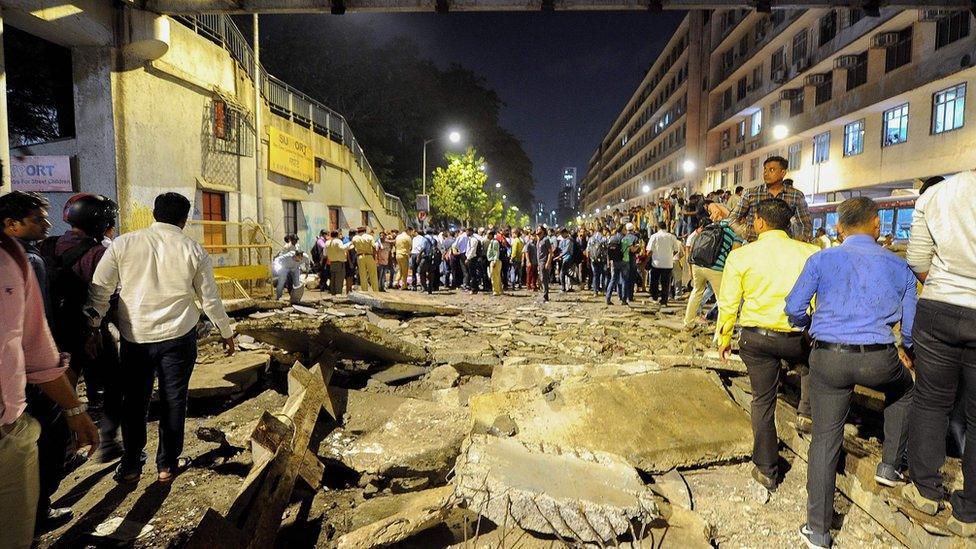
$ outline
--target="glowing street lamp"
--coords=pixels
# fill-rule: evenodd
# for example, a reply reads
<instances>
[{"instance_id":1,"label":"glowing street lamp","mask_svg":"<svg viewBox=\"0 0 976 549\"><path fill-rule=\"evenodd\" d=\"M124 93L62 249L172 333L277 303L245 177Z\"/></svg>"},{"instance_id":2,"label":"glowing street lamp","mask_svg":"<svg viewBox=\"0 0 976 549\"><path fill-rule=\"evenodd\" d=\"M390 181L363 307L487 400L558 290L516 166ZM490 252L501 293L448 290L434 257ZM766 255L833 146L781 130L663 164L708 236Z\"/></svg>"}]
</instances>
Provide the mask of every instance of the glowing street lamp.
<instances>
[{"instance_id":1,"label":"glowing street lamp","mask_svg":"<svg viewBox=\"0 0 976 549\"><path fill-rule=\"evenodd\" d=\"M426 195L426 179L427 171L426 167L427 155L427 145L431 143L445 138L455 145L461 141L461 134L457 131L451 131L448 135L425 140L423 144L423 155L422 194Z\"/></svg>"},{"instance_id":2,"label":"glowing street lamp","mask_svg":"<svg viewBox=\"0 0 976 549\"><path fill-rule=\"evenodd\" d=\"M773 127L772 132L774 139L779 140L786 138L788 136L789 132L788 128L782 124L778 124Z\"/></svg>"},{"instance_id":3,"label":"glowing street lamp","mask_svg":"<svg viewBox=\"0 0 976 549\"><path fill-rule=\"evenodd\" d=\"M687 174L691 173L695 170L696 166L694 162L691 160L685 160L682 165L683 171Z\"/></svg>"},{"instance_id":4,"label":"glowing street lamp","mask_svg":"<svg viewBox=\"0 0 976 549\"><path fill-rule=\"evenodd\" d=\"M456 131L452 131L449 135L449 139L452 143L456 144L460 142L461 138L461 134L460 133Z\"/></svg>"},{"instance_id":5,"label":"glowing street lamp","mask_svg":"<svg viewBox=\"0 0 976 549\"><path fill-rule=\"evenodd\" d=\"M643 194L648 194L650 190L650 187L646 184L642 186L642 190Z\"/></svg>"},{"instance_id":6,"label":"glowing street lamp","mask_svg":"<svg viewBox=\"0 0 976 549\"><path fill-rule=\"evenodd\" d=\"M501 184L502 183L498 182L495 185L496 190L501 188Z\"/></svg>"}]
</instances>

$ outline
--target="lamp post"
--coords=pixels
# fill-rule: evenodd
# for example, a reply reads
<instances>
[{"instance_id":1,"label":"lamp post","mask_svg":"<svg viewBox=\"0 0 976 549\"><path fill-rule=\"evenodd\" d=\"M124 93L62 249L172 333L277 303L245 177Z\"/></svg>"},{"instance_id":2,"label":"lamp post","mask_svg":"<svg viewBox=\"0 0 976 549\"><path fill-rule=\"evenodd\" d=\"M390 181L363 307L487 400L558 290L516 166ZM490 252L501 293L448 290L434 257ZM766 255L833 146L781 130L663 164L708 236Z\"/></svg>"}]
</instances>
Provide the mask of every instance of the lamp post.
<instances>
[{"instance_id":1,"label":"lamp post","mask_svg":"<svg viewBox=\"0 0 976 549\"><path fill-rule=\"evenodd\" d=\"M427 155L427 145L433 142L446 138L452 143L459 143L461 139L460 133L456 131L452 131L446 136L425 140L423 144L423 157L422 190L422 194L426 195Z\"/></svg>"}]
</instances>

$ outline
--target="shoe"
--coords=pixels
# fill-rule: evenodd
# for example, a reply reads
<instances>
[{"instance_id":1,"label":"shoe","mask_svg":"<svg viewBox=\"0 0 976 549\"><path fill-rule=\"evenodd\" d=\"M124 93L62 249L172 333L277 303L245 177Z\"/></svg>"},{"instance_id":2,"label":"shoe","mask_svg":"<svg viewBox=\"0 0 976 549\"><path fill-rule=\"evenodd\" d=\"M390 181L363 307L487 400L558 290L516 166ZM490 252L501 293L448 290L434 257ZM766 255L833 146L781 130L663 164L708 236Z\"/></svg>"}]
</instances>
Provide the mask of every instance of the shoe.
<instances>
[{"instance_id":1,"label":"shoe","mask_svg":"<svg viewBox=\"0 0 976 549\"><path fill-rule=\"evenodd\" d=\"M829 532L822 534L817 534L811 531L808 526L805 524L800 527L798 532L801 537L809 549L824 549L832 547L832 540Z\"/></svg>"},{"instance_id":2,"label":"shoe","mask_svg":"<svg viewBox=\"0 0 976 549\"><path fill-rule=\"evenodd\" d=\"M71 521L74 517L73 510L68 506L63 508L49 508L45 514L37 517L35 529L35 536L50 532L57 529Z\"/></svg>"},{"instance_id":3,"label":"shoe","mask_svg":"<svg viewBox=\"0 0 976 549\"><path fill-rule=\"evenodd\" d=\"M921 495L916 486L912 483L904 486L901 491L901 496L910 503L919 511L934 517L944 505L941 501L933 500Z\"/></svg>"},{"instance_id":4,"label":"shoe","mask_svg":"<svg viewBox=\"0 0 976 549\"><path fill-rule=\"evenodd\" d=\"M874 479L879 484L890 487L894 487L902 485L906 483L906 477L895 467L880 461L877 467Z\"/></svg>"},{"instance_id":5,"label":"shoe","mask_svg":"<svg viewBox=\"0 0 976 549\"><path fill-rule=\"evenodd\" d=\"M108 463L122 456L123 450L121 443L117 441L109 441L103 443L95 453L92 459L97 463L103 464Z\"/></svg>"},{"instance_id":6,"label":"shoe","mask_svg":"<svg viewBox=\"0 0 976 549\"><path fill-rule=\"evenodd\" d=\"M808 435L812 435L812 417L802 415L798 415L794 426L797 432L803 434Z\"/></svg>"},{"instance_id":7,"label":"shoe","mask_svg":"<svg viewBox=\"0 0 976 549\"><path fill-rule=\"evenodd\" d=\"M968 538L973 537L976 533L976 522L963 522L959 520L954 516L950 516L947 522L947 526L949 531L958 536Z\"/></svg>"},{"instance_id":8,"label":"shoe","mask_svg":"<svg viewBox=\"0 0 976 549\"><path fill-rule=\"evenodd\" d=\"M776 489L778 484L775 478L771 478L767 476L758 469L758 467L753 467L752 472L752 476L754 480L770 492L774 492Z\"/></svg>"}]
</instances>

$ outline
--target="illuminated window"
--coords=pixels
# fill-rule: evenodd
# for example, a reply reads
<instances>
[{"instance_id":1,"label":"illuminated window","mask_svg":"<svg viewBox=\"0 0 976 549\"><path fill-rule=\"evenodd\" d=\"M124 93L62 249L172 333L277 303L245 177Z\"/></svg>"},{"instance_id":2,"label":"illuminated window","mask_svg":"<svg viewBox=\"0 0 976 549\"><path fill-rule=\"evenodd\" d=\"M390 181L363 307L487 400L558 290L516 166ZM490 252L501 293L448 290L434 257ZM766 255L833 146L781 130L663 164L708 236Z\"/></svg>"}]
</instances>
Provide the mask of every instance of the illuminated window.
<instances>
[{"instance_id":1,"label":"illuminated window","mask_svg":"<svg viewBox=\"0 0 976 549\"><path fill-rule=\"evenodd\" d=\"M202 220L206 222L223 222L227 221L225 203L226 195L222 193L204 191L202 194ZM204 237L204 245L207 252L211 254L216 254L225 253L226 249L218 246L226 244L226 235L225 226L219 223L215 224L205 223L203 227Z\"/></svg>"},{"instance_id":2,"label":"illuminated window","mask_svg":"<svg viewBox=\"0 0 976 549\"><path fill-rule=\"evenodd\" d=\"M964 117L966 84L965 83L940 91L934 94L933 99L932 133L937 134L960 128L964 125Z\"/></svg>"}]
</instances>

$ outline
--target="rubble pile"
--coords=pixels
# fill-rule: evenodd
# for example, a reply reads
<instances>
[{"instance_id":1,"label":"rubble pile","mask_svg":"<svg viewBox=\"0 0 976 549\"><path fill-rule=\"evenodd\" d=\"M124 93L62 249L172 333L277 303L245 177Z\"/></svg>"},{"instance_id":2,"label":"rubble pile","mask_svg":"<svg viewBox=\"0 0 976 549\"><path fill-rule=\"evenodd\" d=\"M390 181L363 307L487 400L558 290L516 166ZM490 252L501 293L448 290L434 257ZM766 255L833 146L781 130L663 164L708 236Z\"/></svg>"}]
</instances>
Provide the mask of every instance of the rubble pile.
<instances>
[{"instance_id":1,"label":"rubble pile","mask_svg":"<svg viewBox=\"0 0 976 549\"><path fill-rule=\"evenodd\" d=\"M191 547L261 546L274 538L279 546L331 546L359 548L398 544L408 547L482 547L619 546L630 547L793 546L796 540L763 530L764 508L787 504L802 508L806 495L800 482L791 493L770 494L749 479L747 461L752 449L748 381L742 361L720 362L711 348L711 334L703 329L687 331L681 328L679 307L662 308L653 303L606 308L599 299L572 295L543 305L525 294L503 298L442 293L430 298L403 292L318 297L315 302L242 315L236 326L244 351L226 359L203 348L190 393L195 402L237 402L237 407L199 421L194 444L187 443L193 466L176 482L193 482L194 470L208 480L186 487L188 497L201 491L189 514L195 522L178 530ZM894 493L878 489L865 471L876 463L877 443L851 432L848 471L837 484L859 509L850 515L839 543L955 547L930 533L938 523L900 512ZM797 471L804 470L806 440L789 425L790 403L782 401L782 437Z\"/></svg>"}]
</instances>

